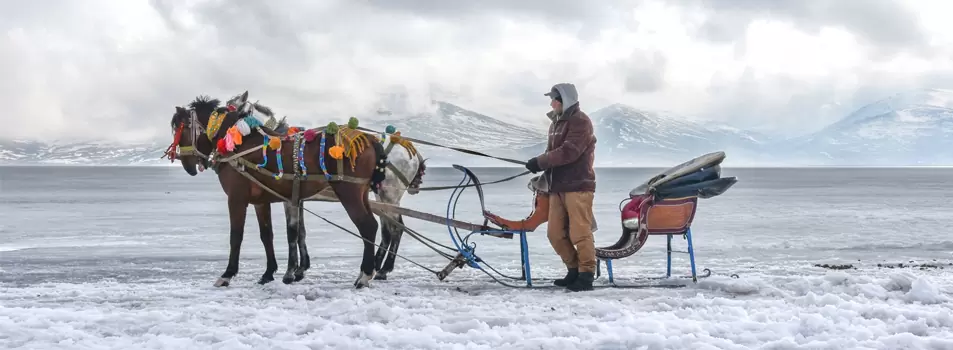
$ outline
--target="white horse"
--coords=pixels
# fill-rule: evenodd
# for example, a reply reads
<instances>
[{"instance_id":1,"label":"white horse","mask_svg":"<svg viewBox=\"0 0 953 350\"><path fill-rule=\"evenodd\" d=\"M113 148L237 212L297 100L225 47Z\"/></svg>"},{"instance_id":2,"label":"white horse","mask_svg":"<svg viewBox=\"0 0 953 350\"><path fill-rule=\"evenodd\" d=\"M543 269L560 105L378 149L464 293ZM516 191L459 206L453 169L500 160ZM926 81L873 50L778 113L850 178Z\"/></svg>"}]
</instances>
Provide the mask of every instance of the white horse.
<instances>
[{"instance_id":1,"label":"white horse","mask_svg":"<svg viewBox=\"0 0 953 350\"><path fill-rule=\"evenodd\" d=\"M385 171L385 178L375 196L376 201L398 206L405 192L413 195L417 194L422 183L426 168L425 161L417 150L410 143L401 142L393 143L394 139L388 137L383 144L389 164ZM403 223L402 216L398 214L390 214L394 220L381 215L381 242L375 257L375 280L387 280L387 274L393 271L397 253L403 232ZM285 213L288 230L300 230L298 245L299 249L303 249L300 255L301 261L297 266L310 266L310 260L304 240L306 236L302 217L304 211L300 208L294 208L291 203L284 202ZM246 108L252 108L268 116L273 117L271 110L257 103L248 101L248 91L233 97L226 102L226 106L232 106L239 109ZM300 280L301 276L296 276L295 281Z\"/></svg>"}]
</instances>

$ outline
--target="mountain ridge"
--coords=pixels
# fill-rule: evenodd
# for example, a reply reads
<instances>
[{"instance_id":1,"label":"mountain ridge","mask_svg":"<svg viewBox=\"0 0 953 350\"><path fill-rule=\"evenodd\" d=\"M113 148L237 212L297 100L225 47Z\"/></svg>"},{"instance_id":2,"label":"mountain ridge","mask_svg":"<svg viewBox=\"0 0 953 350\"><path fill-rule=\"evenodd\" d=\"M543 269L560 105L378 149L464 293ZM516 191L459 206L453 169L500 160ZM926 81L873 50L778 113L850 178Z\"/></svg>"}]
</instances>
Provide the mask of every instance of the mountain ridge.
<instances>
[{"instance_id":1,"label":"mountain ridge","mask_svg":"<svg viewBox=\"0 0 953 350\"><path fill-rule=\"evenodd\" d=\"M598 139L596 154L596 166L670 166L711 151L725 151L729 156L725 165L748 166L893 166L953 164L953 155L948 156L936 150L953 148L953 125L953 89L923 89L900 92L867 104L816 132L796 137L787 138L706 120L696 120L665 112L649 111L619 103L612 104L589 113ZM406 136L454 147L470 149L498 156L523 160L539 154L545 149L546 129L532 127L532 123L513 123L486 115L443 101L432 101L432 108L408 112L382 113L360 117L362 124L379 131L392 124ZM40 142L21 140L0 141L0 164L161 165L160 158L167 145L159 142L128 145L107 141L73 142L66 141ZM420 150L433 166L445 166L456 163L471 166L516 166L499 161L423 145Z\"/></svg>"}]
</instances>

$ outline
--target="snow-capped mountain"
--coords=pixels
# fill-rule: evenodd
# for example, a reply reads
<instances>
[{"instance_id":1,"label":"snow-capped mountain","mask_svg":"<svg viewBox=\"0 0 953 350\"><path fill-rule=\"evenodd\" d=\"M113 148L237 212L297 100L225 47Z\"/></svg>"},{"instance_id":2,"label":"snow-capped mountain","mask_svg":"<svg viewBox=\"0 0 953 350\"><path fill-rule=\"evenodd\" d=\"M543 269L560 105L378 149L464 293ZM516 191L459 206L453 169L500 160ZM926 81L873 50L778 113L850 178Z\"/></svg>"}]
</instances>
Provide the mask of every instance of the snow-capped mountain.
<instances>
[{"instance_id":1,"label":"snow-capped mountain","mask_svg":"<svg viewBox=\"0 0 953 350\"><path fill-rule=\"evenodd\" d=\"M405 136L423 140L447 146L475 150L496 156L524 160L539 154L545 149L546 135L545 130L536 130L502 121L446 102L434 101L433 111L408 115L392 114L387 119L366 121L376 130L383 130L388 125L393 125ZM473 165L498 166L513 166L505 162L460 153L455 151L427 146L420 146L422 154L427 158L429 163L449 166L454 163Z\"/></svg>"},{"instance_id":2,"label":"snow-capped mountain","mask_svg":"<svg viewBox=\"0 0 953 350\"><path fill-rule=\"evenodd\" d=\"M673 115L644 111L621 104L614 104L596 111L590 114L598 141L597 146L597 165L629 166L664 166L670 164L676 164L702 154L717 151L724 151L731 155L732 159L744 159L749 161L762 158L767 159L767 136L712 122L699 122Z\"/></svg>"},{"instance_id":3,"label":"snow-capped mountain","mask_svg":"<svg viewBox=\"0 0 953 350\"><path fill-rule=\"evenodd\" d=\"M159 160L167 146L159 145L155 143L134 145L129 145L100 142L44 143L32 141L15 140L13 141L0 141L0 164L13 165L39 164L62 165L152 165L163 164ZM165 160L166 165L169 160Z\"/></svg>"},{"instance_id":4,"label":"snow-capped mountain","mask_svg":"<svg viewBox=\"0 0 953 350\"><path fill-rule=\"evenodd\" d=\"M932 89L900 93L863 107L816 133L792 139L784 139L712 122L698 121L675 115L640 110L621 104L615 104L589 113L598 139L596 157L596 166L669 166L712 151L724 151L730 156L726 164L739 165L953 165L953 154L946 151L953 148L953 91ZM539 154L545 149L546 130L512 123L465 109L450 103L433 101L429 107L403 111L381 110L374 116L361 116L361 125L380 130L392 124L406 136L449 146L479 151L496 156L524 160ZM167 165L169 160L159 160L166 144L123 145L104 142L74 143L45 143L26 141L0 141L0 164ZM418 144L418 148L432 166L447 166L455 163L470 166L517 166L500 161ZM321 125L326 122L313 121L308 125Z\"/></svg>"},{"instance_id":5,"label":"snow-capped mountain","mask_svg":"<svg viewBox=\"0 0 953 350\"><path fill-rule=\"evenodd\" d=\"M944 165L953 163L953 154L947 150L953 149L953 90L930 89L903 92L875 102L861 108L839 121L814 134L792 141L791 148L799 150L799 156L814 158L821 164L856 165Z\"/></svg>"}]
</instances>

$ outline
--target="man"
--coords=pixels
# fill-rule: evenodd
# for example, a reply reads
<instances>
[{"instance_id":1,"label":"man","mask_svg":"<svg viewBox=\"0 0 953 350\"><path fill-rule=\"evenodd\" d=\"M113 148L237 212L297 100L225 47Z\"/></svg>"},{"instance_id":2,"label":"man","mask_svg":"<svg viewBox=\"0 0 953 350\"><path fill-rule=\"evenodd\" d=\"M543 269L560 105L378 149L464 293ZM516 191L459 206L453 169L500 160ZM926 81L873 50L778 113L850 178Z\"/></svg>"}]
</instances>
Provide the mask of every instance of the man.
<instances>
[{"instance_id":1,"label":"man","mask_svg":"<svg viewBox=\"0 0 953 350\"><path fill-rule=\"evenodd\" d=\"M592 206L595 188L595 175L593 167L595 144L596 140L590 118L580 110L576 88L573 84L563 83L553 86L550 92L543 95L550 97L552 110L546 114L551 121L546 152L528 161L525 167L533 173L543 171L549 185L548 237L552 246L569 270L565 278L554 281L556 286L563 286L572 291L592 290L596 260L593 234L594 218Z\"/></svg>"}]
</instances>

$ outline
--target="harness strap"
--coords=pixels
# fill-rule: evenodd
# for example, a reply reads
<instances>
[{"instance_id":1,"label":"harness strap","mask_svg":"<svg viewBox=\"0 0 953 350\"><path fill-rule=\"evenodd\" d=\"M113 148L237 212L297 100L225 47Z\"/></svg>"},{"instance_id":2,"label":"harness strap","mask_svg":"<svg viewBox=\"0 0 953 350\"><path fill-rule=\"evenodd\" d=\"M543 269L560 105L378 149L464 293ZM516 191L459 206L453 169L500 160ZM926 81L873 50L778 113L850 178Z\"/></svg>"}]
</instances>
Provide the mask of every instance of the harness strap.
<instances>
[{"instance_id":1,"label":"harness strap","mask_svg":"<svg viewBox=\"0 0 953 350\"><path fill-rule=\"evenodd\" d=\"M387 169L391 170L394 175L403 183L405 187L409 187L410 185L410 181L408 181L405 175L396 168L396 166L392 164L394 163L388 162L386 166Z\"/></svg>"},{"instance_id":2,"label":"harness strap","mask_svg":"<svg viewBox=\"0 0 953 350\"><path fill-rule=\"evenodd\" d=\"M238 166L230 161L230 164L241 174L260 187L285 202L289 202L289 199L283 196L272 189L266 186L260 181L246 171L246 167L244 163ZM251 163L246 161L249 164L251 164L257 168L257 166Z\"/></svg>"},{"instance_id":3,"label":"harness strap","mask_svg":"<svg viewBox=\"0 0 953 350\"><path fill-rule=\"evenodd\" d=\"M292 206L296 208L301 207L300 189L300 185L302 174L301 174L299 154L301 139L301 133L294 134L293 160L294 166L291 201Z\"/></svg>"},{"instance_id":4,"label":"harness strap","mask_svg":"<svg viewBox=\"0 0 953 350\"><path fill-rule=\"evenodd\" d=\"M307 176L301 176L301 179L308 182L315 181L322 181L335 182L339 181L360 184L366 184L370 179L344 175L334 175L330 181L323 174L321 175L308 174ZM274 178L274 175L261 168L258 168L256 164L243 158L236 158L238 159L233 159L227 162L229 164L236 167L239 165L255 169L261 173L270 177ZM277 180L294 180L294 176L290 174L283 174Z\"/></svg>"}]
</instances>

